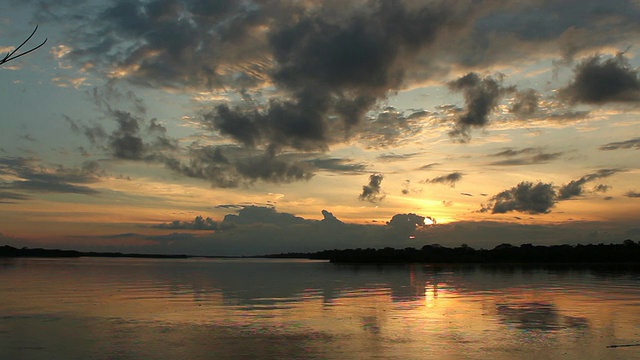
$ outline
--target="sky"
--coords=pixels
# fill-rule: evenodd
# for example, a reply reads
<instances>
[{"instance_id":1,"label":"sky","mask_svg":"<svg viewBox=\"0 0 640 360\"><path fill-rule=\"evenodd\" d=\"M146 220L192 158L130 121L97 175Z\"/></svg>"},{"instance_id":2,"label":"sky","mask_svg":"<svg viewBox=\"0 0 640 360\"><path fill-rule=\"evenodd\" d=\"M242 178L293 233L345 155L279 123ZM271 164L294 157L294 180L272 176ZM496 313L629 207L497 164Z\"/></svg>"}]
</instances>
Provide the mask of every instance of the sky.
<instances>
[{"instance_id":1,"label":"sky","mask_svg":"<svg viewBox=\"0 0 640 360\"><path fill-rule=\"evenodd\" d=\"M36 33L17 53L47 41L40 49L0 66L0 244L79 250L227 255L248 255L343 248L420 247L429 244L491 248L500 244L618 243L626 239L640 240L640 58L640 0L491 1L229 0L133 0L111 1L59 0L11 0L0 3L0 54L12 51L38 26Z\"/></svg>"}]
</instances>

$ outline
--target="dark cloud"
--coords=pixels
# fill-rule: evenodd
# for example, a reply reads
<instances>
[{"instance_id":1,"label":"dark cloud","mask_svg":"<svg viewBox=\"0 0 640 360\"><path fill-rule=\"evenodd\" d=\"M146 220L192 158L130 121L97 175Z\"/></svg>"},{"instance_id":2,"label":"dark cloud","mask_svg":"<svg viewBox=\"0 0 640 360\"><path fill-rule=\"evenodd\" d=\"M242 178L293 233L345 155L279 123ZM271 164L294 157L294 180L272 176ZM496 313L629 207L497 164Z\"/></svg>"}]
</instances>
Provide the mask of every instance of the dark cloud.
<instances>
[{"instance_id":1,"label":"dark cloud","mask_svg":"<svg viewBox=\"0 0 640 360\"><path fill-rule=\"evenodd\" d=\"M251 181L260 180L271 182L289 182L301 180L309 180L313 175L304 164L299 162L295 163L291 163L283 160L277 157L274 149L271 147L266 150L264 154L256 157L244 159L240 161L236 164L236 169L239 175Z\"/></svg>"},{"instance_id":2,"label":"dark cloud","mask_svg":"<svg viewBox=\"0 0 640 360\"><path fill-rule=\"evenodd\" d=\"M103 114L105 119L116 125L115 129L108 131L100 124L87 125L74 120L67 116L65 118L72 131L84 134L91 144L105 152L116 159L140 161L155 161L163 156L163 152L172 152L178 149L177 141L166 136L167 129L156 119L145 120L146 108L144 102L131 91L123 93L115 86L114 82L110 82L101 87L96 87L87 93L91 100ZM115 107L121 104L131 108L131 112Z\"/></svg>"},{"instance_id":3,"label":"dark cloud","mask_svg":"<svg viewBox=\"0 0 640 360\"><path fill-rule=\"evenodd\" d=\"M611 102L630 102L632 103L640 101L640 82L639 71L631 67L622 52L615 57L603 59L601 55L596 55L579 63L574 70L575 76L572 82L564 88L559 90L559 96L567 100L572 103L603 104Z\"/></svg>"},{"instance_id":4,"label":"dark cloud","mask_svg":"<svg viewBox=\"0 0 640 360\"><path fill-rule=\"evenodd\" d=\"M355 137L358 141L371 148L387 148L405 143L410 141L420 134L424 125L429 123L429 118L432 114L428 111L422 110L415 111L407 115L403 112L391 107L387 107L375 116L367 118L363 125L357 129L360 133Z\"/></svg>"},{"instance_id":5,"label":"dark cloud","mask_svg":"<svg viewBox=\"0 0 640 360\"><path fill-rule=\"evenodd\" d=\"M254 206L246 206L235 214L226 215L219 225L225 231L211 231L198 234L179 233L157 236L148 236L144 238L155 243L164 250L173 253L182 253L214 255L257 255L282 252L317 251L328 249L341 249L354 247L369 248L380 248L386 246L408 247L417 245L408 235L417 236L434 227L424 227L425 218L436 220L415 214L398 214L384 225L370 225L344 223L326 209L322 211L323 220L310 220L288 213L277 211L274 207Z\"/></svg>"},{"instance_id":6,"label":"dark cloud","mask_svg":"<svg viewBox=\"0 0 640 360\"><path fill-rule=\"evenodd\" d=\"M242 180L231 162L223 153L222 147L208 146L203 147L193 148L189 150L189 161L185 164L178 159L170 157L166 157L163 161L167 168L179 174L192 178L200 179L208 181L215 187L230 188L239 186Z\"/></svg>"},{"instance_id":7,"label":"dark cloud","mask_svg":"<svg viewBox=\"0 0 640 360\"><path fill-rule=\"evenodd\" d=\"M386 195L382 191L381 187L381 183L384 178L382 174L372 174L369 178L369 184L363 186L362 192L359 196L358 199L362 201L378 202L384 199Z\"/></svg>"},{"instance_id":8,"label":"dark cloud","mask_svg":"<svg viewBox=\"0 0 640 360\"><path fill-rule=\"evenodd\" d=\"M565 185L561 186L558 192L558 200L566 200L578 196L582 195L584 192L584 185L588 182L599 179L608 177L624 170L620 169L603 169L594 173L588 174L576 180L573 180Z\"/></svg>"},{"instance_id":9,"label":"dark cloud","mask_svg":"<svg viewBox=\"0 0 640 360\"><path fill-rule=\"evenodd\" d=\"M457 53L456 59L466 66L485 67L498 63L521 61L524 54L533 55L537 52L554 51L561 51L561 55L566 61L570 61L577 54L589 49L597 49L610 45L623 34L631 37L638 33L637 17L640 10L635 3L625 0L612 0L605 4L598 0L569 0L560 2L535 1L526 3L514 1L502 2L483 2L482 4L489 10L478 19L469 35L456 39L451 39L449 46L453 47ZM629 46L623 36L620 46Z\"/></svg>"},{"instance_id":10,"label":"dark cloud","mask_svg":"<svg viewBox=\"0 0 640 360\"><path fill-rule=\"evenodd\" d=\"M210 217L204 218L201 216L196 216L192 222L175 220L169 223L164 223L157 225L151 226L155 228L177 230L218 230L219 226L218 222L214 221Z\"/></svg>"},{"instance_id":11,"label":"dark cloud","mask_svg":"<svg viewBox=\"0 0 640 360\"><path fill-rule=\"evenodd\" d=\"M612 0L604 4L596 0L532 3L511 0L464 3L456 1L301 1L115 0L93 7L69 0L52 5L39 2L37 13L54 22L64 18L70 32L64 42L71 50L62 60L112 81L185 94L203 93L229 94L229 99L244 99L203 109L201 121L209 135L222 136L259 153L251 152L248 159L233 158L228 165L203 157L189 158L170 153L178 145L144 118L144 105L134 100L128 110L111 108L105 99L96 100L118 128L112 131L107 124L77 128L116 159L162 161L170 168L186 175L210 180L215 186L233 186L254 181L293 181L309 179L314 169L286 159L286 151L314 152L327 150L331 145L355 139L368 146L384 148L415 139L431 115L423 110L405 114L392 108L378 109L388 94L430 81L449 78L453 70L474 71L568 48L566 56L604 45L611 46L611 28L631 39L637 32L638 7L622 0ZM485 127L499 99L513 88L504 87L499 76L483 78L473 72L449 85L465 95L465 107L452 132L453 137L468 141L471 129ZM511 111L525 115L536 111L531 91L518 92ZM118 118L134 118L139 128L128 128ZM261 155L267 164L261 169L250 169ZM443 113L456 113L456 107L442 107Z\"/></svg>"},{"instance_id":12,"label":"dark cloud","mask_svg":"<svg viewBox=\"0 0 640 360\"><path fill-rule=\"evenodd\" d=\"M635 138L624 141L618 142L613 142L600 146L599 150L606 150L604 151L611 150L626 149L630 149L634 148L638 150L640 150L640 138Z\"/></svg>"},{"instance_id":13,"label":"dark cloud","mask_svg":"<svg viewBox=\"0 0 640 360\"><path fill-rule=\"evenodd\" d=\"M517 92L515 96L514 101L509 111L517 116L525 118L529 117L533 115L537 112L539 107L538 103L540 100L540 96L535 90L531 89L526 90Z\"/></svg>"},{"instance_id":14,"label":"dark cloud","mask_svg":"<svg viewBox=\"0 0 640 360\"><path fill-rule=\"evenodd\" d=\"M148 126L146 120L129 112L121 110L112 110L107 113L107 117L116 123L116 128L110 133L105 130L101 124L89 125L79 124L68 118L66 119L71 125L72 130L83 133L87 138L91 144L103 150L112 157L116 159L140 161L154 161L164 151L173 151L177 150L177 142L174 140L165 136L165 131L160 130L165 128L158 124L156 120L152 119Z\"/></svg>"},{"instance_id":15,"label":"dark cloud","mask_svg":"<svg viewBox=\"0 0 640 360\"><path fill-rule=\"evenodd\" d=\"M221 209L232 209L239 210L245 207L245 205L233 204L219 204L221 205L216 205L215 209L216 208Z\"/></svg>"},{"instance_id":16,"label":"dark cloud","mask_svg":"<svg viewBox=\"0 0 640 360\"><path fill-rule=\"evenodd\" d=\"M460 181L462 179L463 175L462 173L458 172L454 172L449 174L430 179L427 179L423 181L420 182L422 183L437 184L443 184L448 185L451 187L455 187L456 183Z\"/></svg>"},{"instance_id":17,"label":"dark cloud","mask_svg":"<svg viewBox=\"0 0 640 360\"><path fill-rule=\"evenodd\" d=\"M262 113L252 108L230 107L226 104L218 105L213 112L205 114L204 123L212 130L217 130L223 135L229 136L242 145L252 148L267 144L294 148L300 150L326 150L328 141L327 126L324 116L325 99L316 99L318 95L310 92L306 94L301 94L297 100L274 100L270 102L268 111Z\"/></svg>"},{"instance_id":18,"label":"dark cloud","mask_svg":"<svg viewBox=\"0 0 640 360\"><path fill-rule=\"evenodd\" d=\"M94 195L99 194L99 191L85 185L86 184L97 182L102 174L96 162L85 162L80 168L66 168L62 166L58 166L54 168L48 168L37 164L37 159L18 157L0 158L0 176L8 176L18 179L7 180L1 179L0 188L7 196L13 194L12 200L24 200L28 198L12 191L32 192L39 193L62 193L71 194Z\"/></svg>"},{"instance_id":19,"label":"dark cloud","mask_svg":"<svg viewBox=\"0 0 640 360\"><path fill-rule=\"evenodd\" d=\"M420 170L430 170L434 167L436 166L443 165L440 163L429 163L431 164L424 165L417 169Z\"/></svg>"},{"instance_id":20,"label":"dark cloud","mask_svg":"<svg viewBox=\"0 0 640 360\"><path fill-rule=\"evenodd\" d=\"M387 154L382 154L377 157L378 160L385 162L390 162L406 160L416 156L420 154L418 153L398 154L392 153L385 153Z\"/></svg>"},{"instance_id":21,"label":"dark cloud","mask_svg":"<svg viewBox=\"0 0 640 360\"><path fill-rule=\"evenodd\" d=\"M338 219L330 212L326 210L322 210L323 219L319 222L326 224L333 225L344 225L344 223Z\"/></svg>"},{"instance_id":22,"label":"dark cloud","mask_svg":"<svg viewBox=\"0 0 640 360\"><path fill-rule=\"evenodd\" d=\"M82 48L78 46L68 56L79 61L99 65L104 72L115 64L121 75L133 83L151 87L205 89L218 88L235 76L241 77L246 84L261 83L260 52L264 46L264 39L257 30L266 24L270 16L278 16L279 3L275 3L272 9L267 9L275 12L260 11L258 4L246 4L236 1L223 2L212 4L203 0L184 1L160 0L145 2L146 1L114 1L93 19L93 36L101 41L91 41L86 33ZM232 70L245 68L243 72ZM257 41L249 42L254 36Z\"/></svg>"},{"instance_id":23,"label":"dark cloud","mask_svg":"<svg viewBox=\"0 0 640 360\"><path fill-rule=\"evenodd\" d=\"M304 161L312 167L319 170L323 170L347 174L361 174L367 169L368 165L361 163L354 163L351 159L337 158L317 158L315 159Z\"/></svg>"},{"instance_id":24,"label":"dark cloud","mask_svg":"<svg viewBox=\"0 0 640 360\"><path fill-rule=\"evenodd\" d=\"M584 194L584 185L588 182L611 176L625 170L617 169L602 169L572 181L558 188L557 193L552 184L539 182L535 184L531 182L522 182L513 188L505 190L490 198L489 203L482 206L480 212L503 213L515 211L532 214L541 214L550 212L558 201L567 200L580 195ZM606 192L610 187L606 185L600 184L595 187L593 191L600 192Z\"/></svg>"},{"instance_id":25,"label":"dark cloud","mask_svg":"<svg viewBox=\"0 0 640 360\"><path fill-rule=\"evenodd\" d=\"M604 184L599 184L595 186L594 185L593 191L595 192L599 192L606 193L610 188L611 190L611 186Z\"/></svg>"},{"instance_id":26,"label":"dark cloud","mask_svg":"<svg viewBox=\"0 0 640 360\"><path fill-rule=\"evenodd\" d=\"M18 201L28 200L31 198L27 196L26 195L14 192L8 191L1 191L0 189L0 203L8 204L15 203Z\"/></svg>"},{"instance_id":27,"label":"dark cloud","mask_svg":"<svg viewBox=\"0 0 640 360\"><path fill-rule=\"evenodd\" d=\"M564 109L560 110L556 110L546 109L551 111L541 112L539 118L543 120L549 120L556 121L560 123L567 122L571 122L588 118L591 113L590 111L582 110L583 111L567 110Z\"/></svg>"},{"instance_id":28,"label":"dark cloud","mask_svg":"<svg viewBox=\"0 0 640 360\"><path fill-rule=\"evenodd\" d=\"M452 68L475 69L503 63L517 62L524 58L559 49L568 61L577 53L610 45L615 38L633 39L637 32L638 6L630 1L571 0L559 2L484 1L469 3L454 1L334 1L321 3L286 0L273 1L139 0L110 2L96 9L70 1L51 3L38 2L36 21L64 21L70 24L73 51L67 57L90 69L126 79L132 83L155 87L207 90L233 86L246 89L274 82L296 90L315 82L320 87L337 87L367 93L385 91L408 79L418 82L435 77L448 75Z\"/></svg>"},{"instance_id":29,"label":"dark cloud","mask_svg":"<svg viewBox=\"0 0 640 360\"><path fill-rule=\"evenodd\" d=\"M529 182L520 182L517 186L499 193L490 198L490 202L482 206L481 212L504 213L514 211L531 214L539 214L548 213L557 201L555 191L552 184L540 182L536 184Z\"/></svg>"},{"instance_id":30,"label":"dark cloud","mask_svg":"<svg viewBox=\"0 0 640 360\"><path fill-rule=\"evenodd\" d=\"M386 223L388 227L394 231L398 231L402 233L409 235L414 232L416 228L425 226L425 219L428 218L435 224L435 219L428 217L418 215L413 213L407 214L397 214L393 216L391 220Z\"/></svg>"},{"instance_id":31,"label":"dark cloud","mask_svg":"<svg viewBox=\"0 0 640 360\"><path fill-rule=\"evenodd\" d=\"M538 152L538 150L534 148L524 148L519 150L511 149L507 149L491 155L489 156L498 157L510 157L517 156L523 154L529 154L533 153Z\"/></svg>"},{"instance_id":32,"label":"dark cloud","mask_svg":"<svg viewBox=\"0 0 640 360\"><path fill-rule=\"evenodd\" d=\"M454 128L450 133L450 135L460 141L465 142L470 140L470 132L472 128L484 128L489 122L489 115L497 106L501 98L507 93L515 91L515 87L502 87L502 75L495 77L489 76L482 78L476 73L471 72L458 79L448 83L449 89L455 92L462 92L464 97L465 103L464 113L457 117Z\"/></svg>"},{"instance_id":33,"label":"dark cloud","mask_svg":"<svg viewBox=\"0 0 640 360\"><path fill-rule=\"evenodd\" d=\"M276 183L284 183L310 179L313 175L310 164L292 159L285 155L278 155L273 147L269 147L263 152L251 150L247 151L241 148L230 146L205 146L191 149L189 153L189 163L183 163L177 159L168 157L163 160L166 166L173 171L191 178L197 178L209 181L213 186L227 188L249 185L257 181L262 181ZM230 154L225 154L224 150Z\"/></svg>"},{"instance_id":34,"label":"dark cloud","mask_svg":"<svg viewBox=\"0 0 640 360\"><path fill-rule=\"evenodd\" d=\"M640 198L640 192L632 191L628 191L625 195L626 197L633 198Z\"/></svg>"},{"instance_id":35,"label":"dark cloud","mask_svg":"<svg viewBox=\"0 0 640 360\"><path fill-rule=\"evenodd\" d=\"M297 216L288 213L278 212L274 207L250 206L245 206L235 214L229 214L225 216L220 226L229 227L244 225L269 224L282 227L286 226L303 225L307 220Z\"/></svg>"},{"instance_id":36,"label":"dark cloud","mask_svg":"<svg viewBox=\"0 0 640 360\"><path fill-rule=\"evenodd\" d=\"M488 165L501 166L526 165L540 164L555 160L564 154L563 152L549 153L544 153L541 149L527 148L517 150L513 149L509 149L490 155L493 157L507 157L508 159L492 162ZM522 155L529 155L527 156L520 156Z\"/></svg>"},{"instance_id":37,"label":"dark cloud","mask_svg":"<svg viewBox=\"0 0 640 360\"><path fill-rule=\"evenodd\" d=\"M405 180L402 184L402 189L401 191L403 195L407 195L411 193L419 193L423 190L420 188L412 188L411 185L411 181L409 180Z\"/></svg>"},{"instance_id":38,"label":"dark cloud","mask_svg":"<svg viewBox=\"0 0 640 360\"><path fill-rule=\"evenodd\" d=\"M357 125L361 123L366 113L391 90L399 89L403 83L404 73L402 63L414 57L422 47L433 42L440 30L453 26L455 16L449 8L424 4L411 10L401 2L380 1L350 12L344 12L335 18L327 13L331 9L302 13L298 18L292 17L282 23L272 23L267 40L274 62L269 75L277 87L285 92L279 99L271 99L259 110L252 103L231 107L223 103L206 115L204 120L208 126L246 146L255 147L269 144L303 150L325 150L330 143L344 141L344 137Z\"/></svg>"}]
</instances>

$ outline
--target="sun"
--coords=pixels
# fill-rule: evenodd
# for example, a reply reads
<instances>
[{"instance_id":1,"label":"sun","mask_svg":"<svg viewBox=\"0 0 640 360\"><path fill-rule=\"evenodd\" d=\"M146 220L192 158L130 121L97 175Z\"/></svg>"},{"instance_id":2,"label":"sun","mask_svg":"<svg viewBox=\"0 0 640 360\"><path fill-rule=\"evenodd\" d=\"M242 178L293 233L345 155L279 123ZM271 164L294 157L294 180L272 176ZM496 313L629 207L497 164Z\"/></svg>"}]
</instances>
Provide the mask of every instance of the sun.
<instances>
[{"instance_id":1,"label":"sun","mask_svg":"<svg viewBox=\"0 0 640 360\"><path fill-rule=\"evenodd\" d=\"M425 226L434 225L436 224L436 220L432 218L428 217L425 217L424 220L424 224Z\"/></svg>"}]
</instances>

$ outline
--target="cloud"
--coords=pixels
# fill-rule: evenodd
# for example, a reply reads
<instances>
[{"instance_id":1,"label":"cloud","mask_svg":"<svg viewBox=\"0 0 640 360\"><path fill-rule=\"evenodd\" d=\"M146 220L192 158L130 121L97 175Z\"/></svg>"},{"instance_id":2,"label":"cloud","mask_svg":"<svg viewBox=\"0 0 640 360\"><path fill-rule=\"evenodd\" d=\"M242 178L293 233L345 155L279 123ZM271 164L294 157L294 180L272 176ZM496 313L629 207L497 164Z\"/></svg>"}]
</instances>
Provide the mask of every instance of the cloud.
<instances>
[{"instance_id":1,"label":"cloud","mask_svg":"<svg viewBox=\"0 0 640 360\"><path fill-rule=\"evenodd\" d=\"M432 124L430 118L433 114L427 111L423 110L414 111L408 115L401 111L393 107L386 107L380 112L373 116L368 117L361 126L356 129L360 132L355 137L357 141L370 148L387 148L418 140L421 133L424 127Z\"/></svg>"},{"instance_id":2,"label":"cloud","mask_svg":"<svg viewBox=\"0 0 640 360\"><path fill-rule=\"evenodd\" d=\"M604 59L599 55L592 56L578 64L574 70L574 78L572 82L558 92L559 96L567 100L572 103L582 103L599 105L612 102L635 103L640 101L640 82L639 71L631 67L622 52L616 56Z\"/></svg>"},{"instance_id":3,"label":"cloud","mask_svg":"<svg viewBox=\"0 0 640 360\"><path fill-rule=\"evenodd\" d=\"M177 173L188 177L206 180L210 182L213 186L225 188L230 188L240 186L241 178L228 158L223 154L223 147L211 146L202 146L204 147L192 148L189 151L189 162L185 164L178 159L171 157L167 157L163 159L165 166L169 169Z\"/></svg>"},{"instance_id":4,"label":"cloud","mask_svg":"<svg viewBox=\"0 0 640 360\"><path fill-rule=\"evenodd\" d=\"M164 152L172 152L178 149L177 141L168 137L166 128L155 118L148 120L144 118L147 110L143 101L130 91L123 93L115 86L114 82L110 82L103 86L94 88L87 92L91 100L111 123L117 126L110 133L100 124L87 125L76 121L67 116L64 117L74 132L84 134L91 144L99 148L115 159L139 161L157 161L158 158L162 158ZM123 104L131 108L131 111L114 107Z\"/></svg>"},{"instance_id":5,"label":"cloud","mask_svg":"<svg viewBox=\"0 0 640 360\"><path fill-rule=\"evenodd\" d=\"M381 187L381 183L384 178L382 174L372 174L369 178L369 184L363 186L362 192L359 196L358 199L362 201L369 201L373 203L381 201L385 198L386 194L382 193Z\"/></svg>"},{"instance_id":6,"label":"cloud","mask_svg":"<svg viewBox=\"0 0 640 360\"><path fill-rule=\"evenodd\" d=\"M574 180L558 188L557 192L552 183L539 182L536 184L529 182L522 182L511 189L505 190L490 198L489 203L483 204L480 212L503 213L515 211L532 214L542 214L550 212L557 202L570 199L584 194L584 185L588 182L599 179L608 177L625 170L619 169L602 169L584 176L577 180ZM593 191L600 192L606 192L610 187L606 185L600 184L595 187Z\"/></svg>"},{"instance_id":7,"label":"cloud","mask_svg":"<svg viewBox=\"0 0 640 360\"><path fill-rule=\"evenodd\" d=\"M490 155L493 157L507 157L509 159L492 162L488 165L501 166L529 165L546 163L557 159L564 154L563 152L549 153L544 153L541 149L527 148L517 150L509 149ZM528 156L520 156L522 155L530 155Z\"/></svg>"},{"instance_id":8,"label":"cloud","mask_svg":"<svg viewBox=\"0 0 640 360\"><path fill-rule=\"evenodd\" d=\"M610 188L611 190L611 186L604 184L599 184L595 186L594 185L593 191L595 192L599 192L606 193Z\"/></svg>"},{"instance_id":9,"label":"cloud","mask_svg":"<svg viewBox=\"0 0 640 360\"><path fill-rule=\"evenodd\" d=\"M441 165L443 165L440 163L429 163L431 164L424 165L417 169L420 170L430 170L434 167Z\"/></svg>"},{"instance_id":10,"label":"cloud","mask_svg":"<svg viewBox=\"0 0 640 360\"><path fill-rule=\"evenodd\" d=\"M454 172L449 174L430 179L427 179L423 181L420 182L422 183L439 184L443 184L448 185L451 187L455 187L456 183L460 181L462 179L463 175L462 173L458 172Z\"/></svg>"},{"instance_id":11,"label":"cloud","mask_svg":"<svg viewBox=\"0 0 640 360\"><path fill-rule=\"evenodd\" d=\"M425 226L425 219L428 218L435 225L435 219L428 217L418 215L413 213L408 214L397 214L393 216L391 220L386 223L389 228L407 235L407 236L414 232L416 228Z\"/></svg>"},{"instance_id":12,"label":"cloud","mask_svg":"<svg viewBox=\"0 0 640 360\"><path fill-rule=\"evenodd\" d=\"M640 192L632 191L628 191L625 195L626 197L633 198L640 198Z\"/></svg>"},{"instance_id":13,"label":"cloud","mask_svg":"<svg viewBox=\"0 0 640 360\"><path fill-rule=\"evenodd\" d=\"M388 91L400 89L404 78L403 65L410 61L424 46L433 43L441 30L452 26L456 19L453 9L426 4L410 9L402 3L384 1L370 4L366 7L356 7L337 16L329 6L324 10L302 12L282 23L271 21L266 44L274 60L269 75L274 84L282 93L278 99L270 99L258 109L252 101L238 106L219 105L204 117L209 128L231 137L239 143L251 147L274 145L301 150L325 150L329 144L344 141L345 135L358 126L378 100L385 99ZM395 136L382 131L382 136L388 141ZM409 124L409 117L401 120Z\"/></svg>"},{"instance_id":14,"label":"cloud","mask_svg":"<svg viewBox=\"0 0 640 360\"><path fill-rule=\"evenodd\" d=\"M600 146L599 150L606 150L604 151L623 149L630 149L634 148L638 150L640 150L640 138L634 138L625 141L617 142L613 142Z\"/></svg>"},{"instance_id":15,"label":"cloud","mask_svg":"<svg viewBox=\"0 0 640 360\"><path fill-rule=\"evenodd\" d=\"M27 196L19 193L8 191L0 191L0 203L9 204L15 203L17 201L29 200L31 198Z\"/></svg>"},{"instance_id":16,"label":"cloud","mask_svg":"<svg viewBox=\"0 0 640 360\"><path fill-rule=\"evenodd\" d=\"M192 222L187 222L183 221L175 220L170 223L163 223L158 225L154 225L151 227L163 229L180 230L218 230L219 226L218 222L214 221L210 217L204 218L201 216L196 216Z\"/></svg>"},{"instance_id":17,"label":"cloud","mask_svg":"<svg viewBox=\"0 0 640 360\"><path fill-rule=\"evenodd\" d=\"M235 214L229 214L225 216L220 226L231 227L242 225L269 224L277 226L289 226L305 224L306 220L300 217L288 213L278 212L274 207L252 206L245 206Z\"/></svg>"},{"instance_id":18,"label":"cloud","mask_svg":"<svg viewBox=\"0 0 640 360\"><path fill-rule=\"evenodd\" d=\"M312 167L316 169L339 173L348 174L361 174L366 170L368 166L362 163L353 163L353 161L349 159L339 158L328 158L324 157L305 161L308 164Z\"/></svg>"},{"instance_id":19,"label":"cloud","mask_svg":"<svg viewBox=\"0 0 640 360\"><path fill-rule=\"evenodd\" d=\"M497 153L492 154L491 156L496 157L511 157L523 154L530 154L539 151L533 148L522 148L524 149L517 150L511 149L507 149Z\"/></svg>"},{"instance_id":20,"label":"cloud","mask_svg":"<svg viewBox=\"0 0 640 360\"><path fill-rule=\"evenodd\" d=\"M535 184L531 182L520 182L517 186L499 193L490 198L490 202L482 207L481 212L504 213L514 211L531 214L541 214L548 213L557 201L556 198L556 193L551 183L545 183L539 182Z\"/></svg>"},{"instance_id":21,"label":"cloud","mask_svg":"<svg viewBox=\"0 0 640 360\"><path fill-rule=\"evenodd\" d=\"M540 96L537 91L532 89L528 89L523 91L518 91L515 96L514 101L509 111L519 117L525 118L529 117L533 115L538 111L539 107Z\"/></svg>"},{"instance_id":22,"label":"cloud","mask_svg":"<svg viewBox=\"0 0 640 360\"><path fill-rule=\"evenodd\" d=\"M482 79L477 73L471 72L455 80L448 83L449 90L456 92L462 92L465 100L465 106L464 113L456 118L454 129L449 134L460 141L465 142L470 141L470 132L472 128L484 128L489 122L489 116L493 110L497 107L499 100L507 93L515 91L515 87L502 87L502 74L496 77L488 76Z\"/></svg>"},{"instance_id":23,"label":"cloud","mask_svg":"<svg viewBox=\"0 0 640 360\"><path fill-rule=\"evenodd\" d=\"M269 147L264 154L256 157L240 160L236 165L236 169L239 174L245 178L252 180L250 181L260 180L272 182L289 182L301 180L307 180L314 176L303 163L291 163L277 158L274 147Z\"/></svg>"},{"instance_id":24,"label":"cloud","mask_svg":"<svg viewBox=\"0 0 640 360\"><path fill-rule=\"evenodd\" d=\"M219 204L221 205L216 205L215 208L220 209L230 209L239 210L243 208L247 205L233 204Z\"/></svg>"},{"instance_id":25,"label":"cloud","mask_svg":"<svg viewBox=\"0 0 640 360\"><path fill-rule=\"evenodd\" d=\"M558 192L558 200L566 200L578 196L582 195L584 191L584 187L585 183L595 180L608 177L624 170L620 169L602 169L594 173L588 174L584 176L577 180L573 180L565 185L561 186Z\"/></svg>"},{"instance_id":26,"label":"cloud","mask_svg":"<svg viewBox=\"0 0 640 360\"><path fill-rule=\"evenodd\" d=\"M330 212L326 210L322 210L323 220L322 218L321 223L323 223L331 225L344 225L344 223L338 219Z\"/></svg>"},{"instance_id":27,"label":"cloud","mask_svg":"<svg viewBox=\"0 0 640 360\"><path fill-rule=\"evenodd\" d=\"M424 226L425 219L435 220L430 217L413 213L397 214L383 224L363 224L343 223L327 210L323 211L323 220L306 219L289 213L280 212L273 208L257 207L248 207L237 214L228 214L220 224L232 225L223 231L175 232L165 235L148 236L143 239L154 243L140 248L140 252L157 253L184 253L200 255L256 255L287 252L309 252L330 249L395 247L396 248L415 247L419 248L427 244L440 244L451 248L465 243L475 248L491 248L504 243L516 245L530 243L543 245L609 242L613 239L629 238L628 228L637 233L637 222L621 223L576 221L572 222L541 224L528 224L490 221L466 221Z\"/></svg>"},{"instance_id":28,"label":"cloud","mask_svg":"<svg viewBox=\"0 0 640 360\"><path fill-rule=\"evenodd\" d=\"M385 153L387 154L382 154L377 157L378 160L385 162L392 162L406 160L416 156L420 154L418 153L396 154L394 153Z\"/></svg>"},{"instance_id":29,"label":"cloud","mask_svg":"<svg viewBox=\"0 0 640 360\"><path fill-rule=\"evenodd\" d=\"M401 191L403 195L407 195L411 193L418 193L422 192L422 188L411 188L411 181L409 180L405 180L402 184L402 189Z\"/></svg>"},{"instance_id":30,"label":"cloud","mask_svg":"<svg viewBox=\"0 0 640 360\"><path fill-rule=\"evenodd\" d=\"M219 224L222 231L204 231L199 234L175 232L165 235L146 236L146 240L156 242L155 246L148 247L148 252L155 252L182 253L212 255L255 255L284 252L317 251L328 249L342 249L356 247L367 248L371 247L380 248L388 246L406 247L420 245L410 238L410 235L418 236L433 227L425 227L425 218L436 220L429 217L415 214L399 214L394 216L384 225L358 224L344 223L326 209L322 211L322 220L306 219L289 213L277 211L274 207L254 206L245 206L235 214L227 214ZM170 224L166 229L171 231Z\"/></svg>"},{"instance_id":31,"label":"cloud","mask_svg":"<svg viewBox=\"0 0 640 360\"><path fill-rule=\"evenodd\" d=\"M5 191L5 197L9 195L11 200L25 200L30 197L14 192L55 193L75 194L88 195L96 195L101 192L85 185L86 184L97 182L101 176L101 172L97 163L92 161L86 162L79 168L66 168L62 166L58 166L54 168L47 168L41 165L37 165L38 160L33 158L15 157L0 158L0 176L9 176L12 180L5 180L0 183L0 190Z\"/></svg>"},{"instance_id":32,"label":"cloud","mask_svg":"<svg viewBox=\"0 0 640 360\"><path fill-rule=\"evenodd\" d=\"M306 162L293 159L285 154L278 155L274 147L267 148L264 152L232 146L203 146L190 148L188 157L189 161L185 164L178 159L170 157L164 157L163 162L170 170L188 177L201 179L209 181L214 187L230 188L249 185L257 181L262 181L276 183L285 183L302 180L308 180L314 176L312 165Z\"/></svg>"}]
</instances>

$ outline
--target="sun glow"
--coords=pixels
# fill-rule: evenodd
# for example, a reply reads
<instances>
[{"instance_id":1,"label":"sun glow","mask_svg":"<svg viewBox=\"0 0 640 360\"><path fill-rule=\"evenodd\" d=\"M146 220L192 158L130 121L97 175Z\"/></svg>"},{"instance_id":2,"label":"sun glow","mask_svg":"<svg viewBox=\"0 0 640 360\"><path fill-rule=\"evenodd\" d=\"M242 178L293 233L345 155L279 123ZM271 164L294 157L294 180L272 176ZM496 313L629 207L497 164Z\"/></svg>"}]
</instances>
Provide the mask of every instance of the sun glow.
<instances>
[{"instance_id":1,"label":"sun glow","mask_svg":"<svg viewBox=\"0 0 640 360\"><path fill-rule=\"evenodd\" d=\"M436 220L432 218L426 217L425 216L424 223L425 226L434 225L436 224Z\"/></svg>"}]
</instances>

